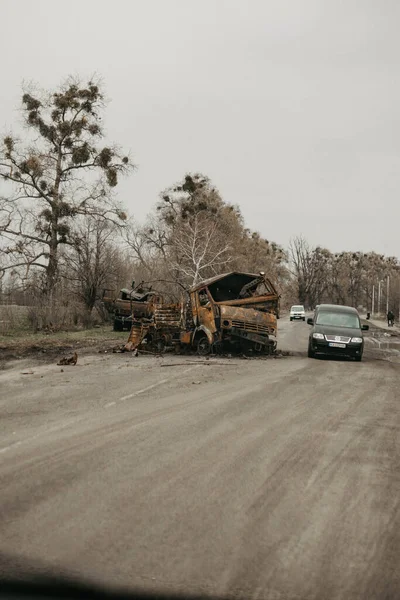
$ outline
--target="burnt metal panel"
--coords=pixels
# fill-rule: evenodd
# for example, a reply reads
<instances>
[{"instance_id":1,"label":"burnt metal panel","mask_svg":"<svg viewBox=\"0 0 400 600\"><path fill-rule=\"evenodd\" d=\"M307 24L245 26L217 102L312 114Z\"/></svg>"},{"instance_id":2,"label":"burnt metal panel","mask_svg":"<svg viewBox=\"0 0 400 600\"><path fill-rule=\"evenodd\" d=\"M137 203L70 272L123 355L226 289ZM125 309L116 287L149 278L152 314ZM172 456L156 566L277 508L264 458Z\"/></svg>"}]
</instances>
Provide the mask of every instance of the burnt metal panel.
<instances>
[{"instance_id":1,"label":"burnt metal panel","mask_svg":"<svg viewBox=\"0 0 400 600\"><path fill-rule=\"evenodd\" d=\"M259 279L261 280L263 279L268 285L272 293L275 292L276 294L276 290L271 281L265 276L258 273L234 272L229 272L227 273L221 274L202 281L195 285L191 287L189 291L193 292L200 289L204 287L208 287L216 282L221 281L229 277L235 276L247 278L249 283L253 280Z\"/></svg>"},{"instance_id":2,"label":"burnt metal panel","mask_svg":"<svg viewBox=\"0 0 400 600\"><path fill-rule=\"evenodd\" d=\"M269 337L263 336L258 334L233 327L230 331L231 335L239 337L247 341L247 342L251 342L255 344L259 344L263 346L269 346L273 344Z\"/></svg>"},{"instance_id":3,"label":"burnt metal panel","mask_svg":"<svg viewBox=\"0 0 400 600\"><path fill-rule=\"evenodd\" d=\"M148 333L150 327L150 323L143 323L139 321L134 321L131 328L129 337L127 342L124 347L124 351L133 351L137 349L140 345Z\"/></svg>"}]
</instances>

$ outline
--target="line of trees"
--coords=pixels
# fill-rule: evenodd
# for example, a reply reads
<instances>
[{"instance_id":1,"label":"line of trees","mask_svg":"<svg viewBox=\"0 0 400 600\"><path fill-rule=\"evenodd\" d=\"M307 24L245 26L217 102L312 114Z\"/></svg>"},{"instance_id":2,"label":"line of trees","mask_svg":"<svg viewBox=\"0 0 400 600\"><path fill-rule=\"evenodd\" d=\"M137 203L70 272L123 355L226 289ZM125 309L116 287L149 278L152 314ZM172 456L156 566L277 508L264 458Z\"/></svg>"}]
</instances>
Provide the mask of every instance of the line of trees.
<instances>
[{"instance_id":1,"label":"line of trees","mask_svg":"<svg viewBox=\"0 0 400 600\"><path fill-rule=\"evenodd\" d=\"M120 177L128 175L134 168L128 154L115 145L105 144L103 134L104 93L96 81L85 83L70 79L53 93L25 90L22 97L23 140L9 133L4 136L0 150L0 301L37 306L35 327L45 327L49 323L65 325L66 314L75 323L91 324L104 288L118 290L134 279L147 281L175 298L187 287L217 273L233 270L268 273L281 291L283 305L299 302L309 307L324 301L343 303L371 308L374 288L388 276L392 282L392 308L397 309L400 290L398 259L370 253L333 253L322 247L312 248L302 236L294 238L287 250L247 228L239 207L226 202L207 176L197 173L186 173L182 180L162 192L158 202L144 224L135 223L120 204L115 191Z\"/></svg>"},{"instance_id":2,"label":"line of trees","mask_svg":"<svg viewBox=\"0 0 400 600\"><path fill-rule=\"evenodd\" d=\"M397 257L389 257L372 252L347 252L333 253L322 247L312 248L302 236L293 239L289 248L289 260L291 272L296 285L296 296L299 302L307 306L312 307L322 302L328 302L351 305L369 312L385 312L387 306L398 314L399 310L400 288L400 266Z\"/></svg>"}]
</instances>

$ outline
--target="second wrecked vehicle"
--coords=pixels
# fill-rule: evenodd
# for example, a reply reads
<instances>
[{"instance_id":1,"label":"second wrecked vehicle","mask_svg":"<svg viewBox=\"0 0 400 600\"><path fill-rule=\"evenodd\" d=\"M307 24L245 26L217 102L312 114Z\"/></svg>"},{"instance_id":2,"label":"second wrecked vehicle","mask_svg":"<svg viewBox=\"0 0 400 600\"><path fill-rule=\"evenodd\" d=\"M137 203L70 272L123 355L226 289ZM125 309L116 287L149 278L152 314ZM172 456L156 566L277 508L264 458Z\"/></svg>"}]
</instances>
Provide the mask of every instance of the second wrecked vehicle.
<instances>
[{"instance_id":1,"label":"second wrecked vehicle","mask_svg":"<svg viewBox=\"0 0 400 600\"><path fill-rule=\"evenodd\" d=\"M228 349L235 351L253 351L261 353L270 353L276 348L277 332L277 318L279 318L279 296L274 286L264 273L255 274L232 272L216 276L201 282L188 290L186 298L180 303L172 304L153 302L147 318L133 314L132 329L125 350L134 350L145 342L160 351L167 346L191 347L203 356L213 351Z\"/></svg>"},{"instance_id":2,"label":"second wrecked vehicle","mask_svg":"<svg viewBox=\"0 0 400 600\"><path fill-rule=\"evenodd\" d=\"M103 290L103 294L102 303L105 309L111 317L113 321L113 327L114 331L122 331L124 328L130 330L132 325L132 315L135 314L137 318L150 316L149 309L152 300L157 300L157 294L148 286L142 282L136 286L133 280L131 289L123 288L120 290L118 296L115 296L114 290ZM159 297L158 301L162 301Z\"/></svg>"}]
</instances>

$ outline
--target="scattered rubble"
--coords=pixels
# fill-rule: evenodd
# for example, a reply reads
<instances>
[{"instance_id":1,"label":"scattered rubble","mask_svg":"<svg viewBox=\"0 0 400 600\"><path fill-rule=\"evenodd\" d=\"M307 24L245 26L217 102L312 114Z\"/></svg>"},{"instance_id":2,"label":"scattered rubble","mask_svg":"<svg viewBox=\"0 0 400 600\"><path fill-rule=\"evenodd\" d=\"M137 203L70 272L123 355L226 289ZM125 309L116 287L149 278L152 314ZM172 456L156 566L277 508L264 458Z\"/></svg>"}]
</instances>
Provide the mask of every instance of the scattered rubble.
<instances>
[{"instance_id":1,"label":"scattered rubble","mask_svg":"<svg viewBox=\"0 0 400 600\"><path fill-rule=\"evenodd\" d=\"M69 357L65 357L61 359L60 360L57 364L58 366L65 365L70 365L74 366L77 364L78 356L78 355L75 351L73 355Z\"/></svg>"}]
</instances>

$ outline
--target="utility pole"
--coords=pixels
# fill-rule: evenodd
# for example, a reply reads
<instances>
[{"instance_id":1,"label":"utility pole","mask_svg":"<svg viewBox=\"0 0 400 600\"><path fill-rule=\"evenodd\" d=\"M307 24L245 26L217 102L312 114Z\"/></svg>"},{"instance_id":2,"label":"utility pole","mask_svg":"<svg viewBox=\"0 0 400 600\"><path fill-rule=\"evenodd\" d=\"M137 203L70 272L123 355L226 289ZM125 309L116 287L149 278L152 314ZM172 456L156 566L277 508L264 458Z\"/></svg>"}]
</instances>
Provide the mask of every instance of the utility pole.
<instances>
[{"instance_id":1,"label":"utility pole","mask_svg":"<svg viewBox=\"0 0 400 600\"><path fill-rule=\"evenodd\" d=\"M389 279L389 275L387 275L387 286L386 303L386 315L389 311Z\"/></svg>"},{"instance_id":2,"label":"utility pole","mask_svg":"<svg viewBox=\"0 0 400 600\"><path fill-rule=\"evenodd\" d=\"M375 287L373 284L372 289L372 301L371 312L372 316L374 315L375 301Z\"/></svg>"},{"instance_id":3,"label":"utility pole","mask_svg":"<svg viewBox=\"0 0 400 600\"><path fill-rule=\"evenodd\" d=\"M380 315L381 311L381 279L378 284L378 315Z\"/></svg>"}]
</instances>

